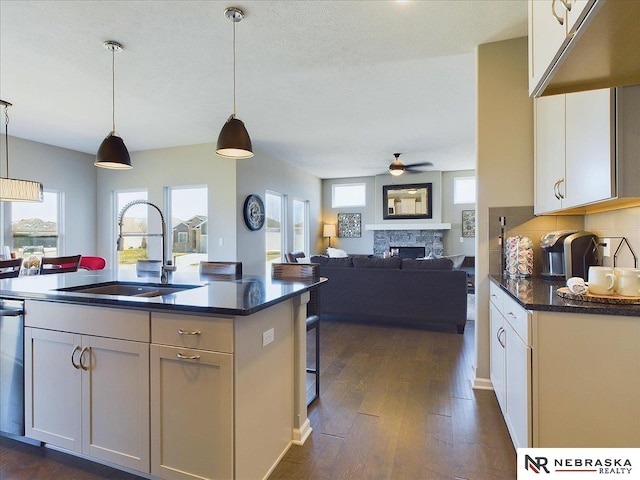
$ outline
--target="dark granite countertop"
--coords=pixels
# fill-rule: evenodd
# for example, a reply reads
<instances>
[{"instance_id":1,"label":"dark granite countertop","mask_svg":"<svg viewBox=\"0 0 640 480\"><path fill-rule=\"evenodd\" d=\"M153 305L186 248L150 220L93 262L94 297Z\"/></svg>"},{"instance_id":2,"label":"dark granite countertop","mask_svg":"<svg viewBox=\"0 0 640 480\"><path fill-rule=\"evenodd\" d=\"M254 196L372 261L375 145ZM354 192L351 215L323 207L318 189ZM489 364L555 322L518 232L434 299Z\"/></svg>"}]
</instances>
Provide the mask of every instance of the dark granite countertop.
<instances>
[{"instance_id":1,"label":"dark granite countertop","mask_svg":"<svg viewBox=\"0 0 640 480\"><path fill-rule=\"evenodd\" d=\"M236 280L218 280L195 273L174 273L171 284L176 286L183 285L197 286L179 292L153 297L141 297L82 293L58 290L85 285L92 285L115 281L151 284L160 284L159 276L138 277L135 271L122 271L102 270L35 276L29 276L0 280L0 297L10 299L36 299L88 305L149 310L187 312L209 315L235 315L246 316L300 294L327 279L291 281L274 280L266 276L245 276Z\"/></svg>"},{"instance_id":2,"label":"dark granite countertop","mask_svg":"<svg viewBox=\"0 0 640 480\"><path fill-rule=\"evenodd\" d=\"M566 285L564 280L553 280L542 277L514 278L492 274L489 279L498 285L527 310L533 310L591 314L631 316L640 316L640 305L618 305L572 300L561 297L556 293L557 289Z\"/></svg>"}]
</instances>

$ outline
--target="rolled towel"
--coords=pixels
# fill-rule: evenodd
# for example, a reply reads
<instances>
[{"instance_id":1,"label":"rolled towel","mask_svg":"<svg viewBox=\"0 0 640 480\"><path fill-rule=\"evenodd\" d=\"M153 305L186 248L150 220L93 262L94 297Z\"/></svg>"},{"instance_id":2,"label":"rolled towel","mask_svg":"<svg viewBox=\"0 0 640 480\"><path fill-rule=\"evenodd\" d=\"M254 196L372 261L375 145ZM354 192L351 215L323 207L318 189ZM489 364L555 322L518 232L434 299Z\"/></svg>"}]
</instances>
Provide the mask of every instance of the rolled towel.
<instances>
[{"instance_id":1,"label":"rolled towel","mask_svg":"<svg viewBox=\"0 0 640 480\"><path fill-rule=\"evenodd\" d=\"M588 288L583 278L579 277L571 277L566 282L568 289L573 293L579 295L583 295L588 292Z\"/></svg>"}]
</instances>

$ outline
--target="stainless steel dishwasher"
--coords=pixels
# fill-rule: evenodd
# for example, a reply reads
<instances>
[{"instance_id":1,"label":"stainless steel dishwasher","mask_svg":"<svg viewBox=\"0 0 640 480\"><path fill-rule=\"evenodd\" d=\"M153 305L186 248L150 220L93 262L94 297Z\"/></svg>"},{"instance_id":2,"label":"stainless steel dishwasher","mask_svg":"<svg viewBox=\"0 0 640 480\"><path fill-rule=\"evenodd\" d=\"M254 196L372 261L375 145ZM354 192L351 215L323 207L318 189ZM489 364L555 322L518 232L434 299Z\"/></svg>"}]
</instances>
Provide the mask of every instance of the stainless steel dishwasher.
<instances>
[{"instance_id":1,"label":"stainless steel dishwasher","mask_svg":"<svg viewBox=\"0 0 640 480\"><path fill-rule=\"evenodd\" d=\"M0 299L0 433L15 437L23 437L25 433L24 416L24 301Z\"/></svg>"}]
</instances>

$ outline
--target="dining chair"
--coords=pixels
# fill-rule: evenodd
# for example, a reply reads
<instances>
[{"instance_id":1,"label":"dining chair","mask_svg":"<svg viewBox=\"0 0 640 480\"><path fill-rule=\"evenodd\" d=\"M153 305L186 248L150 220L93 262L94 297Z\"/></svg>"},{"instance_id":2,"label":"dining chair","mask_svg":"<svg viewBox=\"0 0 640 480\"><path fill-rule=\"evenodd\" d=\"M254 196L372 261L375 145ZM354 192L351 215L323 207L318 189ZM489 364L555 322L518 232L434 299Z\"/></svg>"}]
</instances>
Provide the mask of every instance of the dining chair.
<instances>
[{"instance_id":1,"label":"dining chair","mask_svg":"<svg viewBox=\"0 0 640 480\"><path fill-rule=\"evenodd\" d=\"M79 269L90 270L100 270L104 269L106 265L106 261L103 257L95 256L88 256L82 255L79 264Z\"/></svg>"},{"instance_id":2,"label":"dining chair","mask_svg":"<svg viewBox=\"0 0 640 480\"><path fill-rule=\"evenodd\" d=\"M81 259L81 255L71 255L73 256L49 257L42 257L40 260L40 268L39 273L40 275L64 273L77 271Z\"/></svg>"},{"instance_id":3,"label":"dining chair","mask_svg":"<svg viewBox=\"0 0 640 480\"><path fill-rule=\"evenodd\" d=\"M307 406L319 398L320 392L320 323L319 300L319 291L318 287L314 287L309 290L310 298L307 304L306 329L307 334L315 329L315 365L311 366L307 365L306 372L314 375L315 379L315 394L307 400ZM278 280L319 279L319 264L272 263L272 278Z\"/></svg>"},{"instance_id":4,"label":"dining chair","mask_svg":"<svg viewBox=\"0 0 640 480\"><path fill-rule=\"evenodd\" d=\"M207 261L201 261L199 267L199 272L201 276L223 279L234 279L242 277L242 262Z\"/></svg>"},{"instance_id":5,"label":"dining chair","mask_svg":"<svg viewBox=\"0 0 640 480\"><path fill-rule=\"evenodd\" d=\"M0 260L0 279L9 278L14 278L19 276L22 263L22 258L15 258L17 259Z\"/></svg>"}]
</instances>

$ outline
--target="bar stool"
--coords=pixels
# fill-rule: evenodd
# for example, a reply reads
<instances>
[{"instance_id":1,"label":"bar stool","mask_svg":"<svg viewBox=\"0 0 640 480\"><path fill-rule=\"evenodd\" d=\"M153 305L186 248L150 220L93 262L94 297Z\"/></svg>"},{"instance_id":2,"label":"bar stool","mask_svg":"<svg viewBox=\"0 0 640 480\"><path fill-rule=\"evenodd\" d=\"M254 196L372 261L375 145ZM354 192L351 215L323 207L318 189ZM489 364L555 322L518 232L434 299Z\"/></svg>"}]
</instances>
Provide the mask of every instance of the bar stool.
<instances>
[{"instance_id":1,"label":"bar stool","mask_svg":"<svg viewBox=\"0 0 640 480\"><path fill-rule=\"evenodd\" d=\"M0 279L9 278L14 278L19 276L22 263L22 258L15 258L17 259L0 260Z\"/></svg>"},{"instance_id":2,"label":"bar stool","mask_svg":"<svg viewBox=\"0 0 640 480\"><path fill-rule=\"evenodd\" d=\"M315 329L315 369L307 365L306 372L314 375L315 379L315 392L314 396L307 400L307 407L319 398L320 390L320 323L319 300L319 291L318 287L314 287L309 290L310 298L307 306L306 329L307 333ZM272 266L272 278L282 280L311 279L317 279L319 276L318 264L312 264L274 263Z\"/></svg>"},{"instance_id":3,"label":"bar stool","mask_svg":"<svg viewBox=\"0 0 640 480\"><path fill-rule=\"evenodd\" d=\"M51 257L42 257L40 260L40 268L39 275L64 273L69 272L77 272L81 256L82 255L71 255L73 256Z\"/></svg>"},{"instance_id":4,"label":"bar stool","mask_svg":"<svg viewBox=\"0 0 640 480\"><path fill-rule=\"evenodd\" d=\"M200 275L219 279L236 279L242 277L242 262L203 261L202 261L200 261L199 270Z\"/></svg>"}]
</instances>

